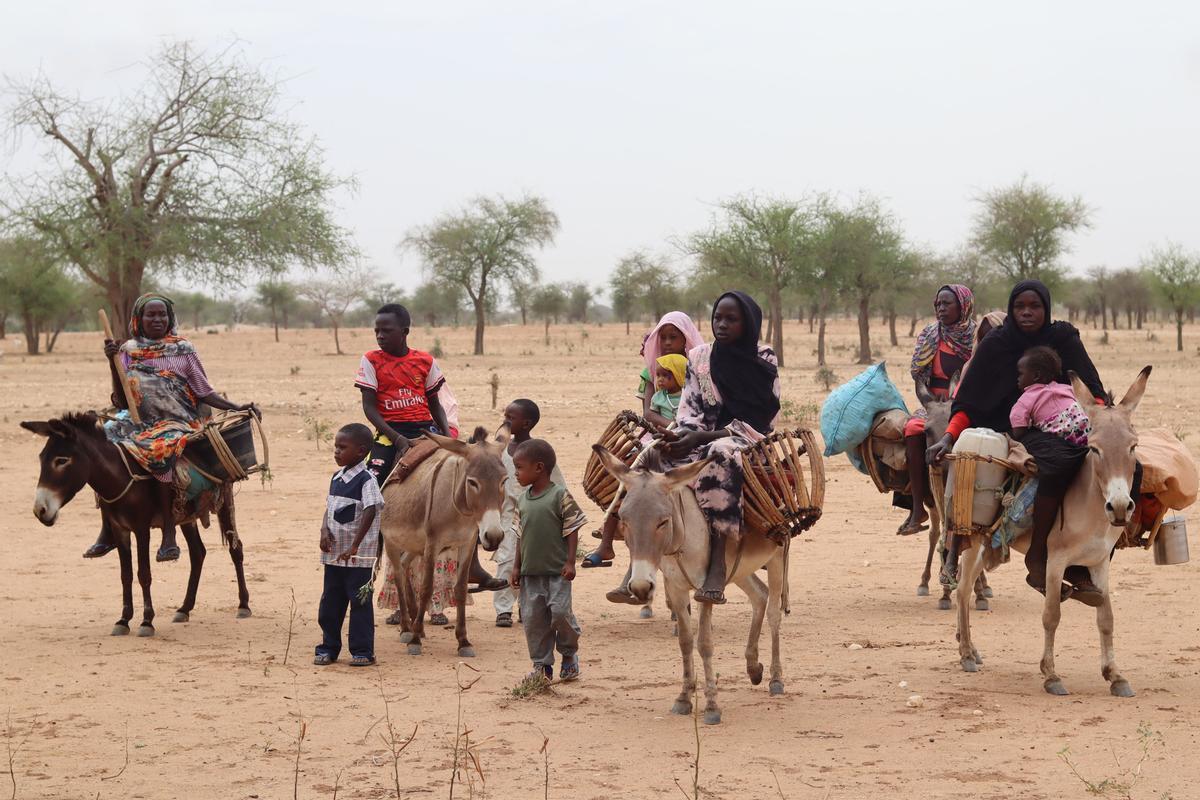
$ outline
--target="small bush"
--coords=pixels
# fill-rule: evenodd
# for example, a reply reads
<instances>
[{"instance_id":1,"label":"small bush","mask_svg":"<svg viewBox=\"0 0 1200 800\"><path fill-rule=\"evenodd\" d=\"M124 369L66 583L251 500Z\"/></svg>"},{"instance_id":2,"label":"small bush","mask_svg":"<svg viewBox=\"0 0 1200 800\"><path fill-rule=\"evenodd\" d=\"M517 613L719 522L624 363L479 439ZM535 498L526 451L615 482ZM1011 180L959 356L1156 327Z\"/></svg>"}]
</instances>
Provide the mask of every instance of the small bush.
<instances>
[{"instance_id":1,"label":"small bush","mask_svg":"<svg viewBox=\"0 0 1200 800\"><path fill-rule=\"evenodd\" d=\"M444 352L441 341L439 337L435 337L430 352L434 357L439 359L444 356Z\"/></svg>"},{"instance_id":2,"label":"small bush","mask_svg":"<svg viewBox=\"0 0 1200 800\"><path fill-rule=\"evenodd\" d=\"M530 699L547 693L551 693L550 682L542 675L530 675L521 680L518 684L513 687L510 691L512 697L519 700Z\"/></svg>"},{"instance_id":3,"label":"small bush","mask_svg":"<svg viewBox=\"0 0 1200 800\"><path fill-rule=\"evenodd\" d=\"M291 376L295 376L299 374L301 370L300 366L296 365L291 367L289 371Z\"/></svg>"},{"instance_id":4,"label":"small bush","mask_svg":"<svg viewBox=\"0 0 1200 800\"><path fill-rule=\"evenodd\" d=\"M1106 346L1110 344L1109 333L1108 331L1104 331L1097 342L1101 345Z\"/></svg>"},{"instance_id":5,"label":"small bush","mask_svg":"<svg viewBox=\"0 0 1200 800\"><path fill-rule=\"evenodd\" d=\"M781 417L790 422L805 425L815 420L819 415L819 407L814 403L799 403L790 399L784 399L781 403Z\"/></svg>"},{"instance_id":6,"label":"small bush","mask_svg":"<svg viewBox=\"0 0 1200 800\"><path fill-rule=\"evenodd\" d=\"M826 392L830 391L832 386L840 382L839 376L831 369L827 366L822 366L816 372L814 376L815 382L823 386Z\"/></svg>"}]
</instances>

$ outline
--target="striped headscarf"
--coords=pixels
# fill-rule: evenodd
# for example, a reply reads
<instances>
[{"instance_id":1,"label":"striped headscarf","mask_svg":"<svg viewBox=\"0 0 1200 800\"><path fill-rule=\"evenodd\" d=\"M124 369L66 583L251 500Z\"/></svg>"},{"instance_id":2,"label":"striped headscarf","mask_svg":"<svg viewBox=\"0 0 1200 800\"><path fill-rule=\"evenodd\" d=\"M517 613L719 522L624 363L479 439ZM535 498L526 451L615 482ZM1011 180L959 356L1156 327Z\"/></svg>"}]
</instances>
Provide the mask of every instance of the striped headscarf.
<instances>
[{"instance_id":1,"label":"striped headscarf","mask_svg":"<svg viewBox=\"0 0 1200 800\"><path fill-rule=\"evenodd\" d=\"M173 301L168 297L158 292L149 292L138 297L133 306L129 326L130 338L120 348L128 354L134 362L155 358L187 355L196 352L189 341L177 334L177 320ZM142 323L142 318L147 305L155 301L163 303L167 310L169 322L168 333L160 339L150 339L145 336Z\"/></svg>"},{"instance_id":2,"label":"striped headscarf","mask_svg":"<svg viewBox=\"0 0 1200 800\"><path fill-rule=\"evenodd\" d=\"M925 327L918 336L911 365L911 374L916 381L928 383L931 375L933 362L940 345L944 342L949 346L953 353L964 361L969 360L972 354L975 342L976 323L973 317L973 294L967 286L956 284L942 285L934 296L948 290L954 294L959 305L960 313L958 322L950 325L944 325L936 321Z\"/></svg>"}]
</instances>

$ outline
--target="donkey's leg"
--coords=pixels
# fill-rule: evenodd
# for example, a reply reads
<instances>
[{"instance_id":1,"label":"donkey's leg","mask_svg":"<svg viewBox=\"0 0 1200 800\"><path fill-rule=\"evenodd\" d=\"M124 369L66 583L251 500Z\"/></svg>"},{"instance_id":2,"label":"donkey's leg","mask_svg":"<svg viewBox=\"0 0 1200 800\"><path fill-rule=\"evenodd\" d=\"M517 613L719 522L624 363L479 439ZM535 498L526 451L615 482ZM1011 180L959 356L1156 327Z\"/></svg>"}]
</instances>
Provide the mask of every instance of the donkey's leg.
<instances>
[{"instance_id":1,"label":"donkey's leg","mask_svg":"<svg viewBox=\"0 0 1200 800\"><path fill-rule=\"evenodd\" d=\"M248 603L249 594L244 571L244 545L237 531L232 485L226 485L224 492L223 503L217 513L221 534L226 543L235 571L238 587L239 605L236 614L236 618L249 618L252 613Z\"/></svg>"},{"instance_id":2,"label":"donkey's leg","mask_svg":"<svg viewBox=\"0 0 1200 800\"><path fill-rule=\"evenodd\" d=\"M664 574L665 587L671 608L675 611L677 618L677 635L681 656L683 672L682 690L671 708L671 713L681 715L690 715L693 711L692 697L695 690L695 676L693 650L695 635L691 610L689 603L690 595L688 586L682 582L673 582Z\"/></svg>"},{"instance_id":3,"label":"donkey's leg","mask_svg":"<svg viewBox=\"0 0 1200 800\"><path fill-rule=\"evenodd\" d=\"M414 615L418 604L417 597L410 579L411 575L409 568L410 562L406 555L397 551L393 565L393 575L398 597L398 607L400 611L401 643L407 644L411 642L412 636ZM389 551L389 559L394 558Z\"/></svg>"},{"instance_id":4,"label":"donkey's leg","mask_svg":"<svg viewBox=\"0 0 1200 800\"><path fill-rule=\"evenodd\" d=\"M767 564L768 578L768 599L766 612L771 633L771 677L769 688L771 696L784 694L783 672L781 654L782 595L786 579L786 570L785 553L778 552Z\"/></svg>"},{"instance_id":5,"label":"donkey's leg","mask_svg":"<svg viewBox=\"0 0 1200 800\"><path fill-rule=\"evenodd\" d=\"M749 598L752 608L752 616L745 655L747 673L753 686L760 684L763 676L763 666L759 658L759 643L767 602L767 588L757 576L752 573L735 583Z\"/></svg>"},{"instance_id":6,"label":"donkey's leg","mask_svg":"<svg viewBox=\"0 0 1200 800\"><path fill-rule=\"evenodd\" d=\"M151 529L147 526L135 532L138 557L138 568L137 573L138 581L142 589L143 599L143 617L137 633L138 636L153 636L155 632L152 622L155 615L152 603L151 594L152 575L149 549Z\"/></svg>"},{"instance_id":7,"label":"donkey's leg","mask_svg":"<svg viewBox=\"0 0 1200 800\"><path fill-rule=\"evenodd\" d=\"M184 602L176 611L172 621L176 623L189 622L190 612L194 609L197 590L206 554L206 550L195 522L181 523L181 530L187 545L189 561L189 571L188 582Z\"/></svg>"},{"instance_id":8,"label":"donkey's leg","mask_svg":"<svg viewBox=\"0 0 1200 800\"><path fill-rule=\"evenodd\" d=\"M1045 579L1046 593L1042 617L1044 632L1044 648L1040 666L1044 679L1044 689L1049 693L1060 696L1069 694L1056 671L1054 656L1055 633L1061 618L1061 587L1067 564L1063 554L1052 550L1048 555Z\"/></svg>"},{"instance_id":9,"label":"donkey's leg","mask_svg":"<svg viewBox=\"0 0 1200 800\"><path fill-rule=\"evenodd\" d=\"M988 581L986 571L980 573L977 588L981 588L981 596L985 598L991 599L994 595Z\"/></svg>"},{"instance_id":10,"label":"donkey's leg","mask_svg":"<svg viewBox=\"0 0 1200 800\"><path fill-rule=\"evenodd\" d=\"M981 571L973 584L973 588L975 596L975 608L979 611L990 611L990 605L988 598L986 582L984 577L985 573Z\"/></svg>"},{"instance_id":11,"label":"donkey's leg","mask_svg":"<svg viewBox=\"0 0 1200 800\"><path fill-rule=\"evenodd\" d=\"M703 720L706 725L720 724L721 720L721 712L717 703L717 681L712 658L714 650L712 626L712 619L713 603L700 603L700 612L698 642L698 647L703 664L705 676L705 692L706 702Z\"/></svg>"},{"instance_id":12,"label":"donkey's leg","mask_svg":"<svg viewBox=\"0 0 1200 800\"><path fill-rule=\"evenodd\" d=\"M427 538L422 566L422 582L421 589L414 615L412 637L407 649L409 655L420 655L422 648L421 641L424 637L424 625L425 615L432 596L435 564L437 553L433 548L432 540Z\"/></svg>"},{"instance_id":13,"label":"donkey's leg","mask_svg":"<svg viewBox=\"0 0 1200 800\"><path fill-rule=\"evenodd\" d=\"M970 628L970 596L976 577L982 570L983 545L981 537L971 536L968 541L966 549L961 554L962 563L960 568L959 583L957 590L957 627L959 643L960 664L963 670L969 672L976 672L981 659L973 643Z\"/></svg>"},{"instance_id":14,"label":"donkey's leg","mask_svg":"<svg viewBox=\"0 0 1200 800\"><path fill-rule=\"evenodd\" d=\"M1114 624L1114 615L1109 588L1109 563L1106 559L1102 564L1089 569L1093 581L1103 594L1103 602L1097 609L1097 623L1100 635L1102 676L1110 683L1110 691L1113 695L1121 697L1131 697L1135 694L1129 682L1121 675L1116 663L1113 640Z\"/></svg>"},{"instance_id":15,"label":"donkey's leg","mask_svg":"<svg viewBox=\"0 0 1200 800\"><path fill-rule=\"evenodd\" d=\"M122 607L121 618L113 625L112 636L125 635L129 634L129 622L133 615L133 599L132 590L133 574L131 544L128 532L123 531L119 532L114 530L113 533L116 540L120 564L120 577L122 588Z\"/></svg>"},{"instance_id":16,"label":"donkey's leg","mask_svg":"<svg viewBox=\"0 0 1200 800\"><path fill-rule=\"evenodd\" d=\"M929 543L925 565L917 591L917 596L929 596L929 583L931 576L932 564L940 537L940 519L936 507L929 507Z\"/></svg>"},{"instance_id":17,"label":"donkey's leg","mask_svg":"<svg viewBox=\"0 0 1200 800\"><path fill-rule=\"evenodd\" d=\"M467 637L466 610L467 588L470 570L463 570L462 565L474 557L476 540L472 536L467 545L459 549L458 557L459 568L456 574L455 592L456 614L455 634L458 642L458 656L465 658L475 657L475 652Z\"/></svg>"}]
</instances>

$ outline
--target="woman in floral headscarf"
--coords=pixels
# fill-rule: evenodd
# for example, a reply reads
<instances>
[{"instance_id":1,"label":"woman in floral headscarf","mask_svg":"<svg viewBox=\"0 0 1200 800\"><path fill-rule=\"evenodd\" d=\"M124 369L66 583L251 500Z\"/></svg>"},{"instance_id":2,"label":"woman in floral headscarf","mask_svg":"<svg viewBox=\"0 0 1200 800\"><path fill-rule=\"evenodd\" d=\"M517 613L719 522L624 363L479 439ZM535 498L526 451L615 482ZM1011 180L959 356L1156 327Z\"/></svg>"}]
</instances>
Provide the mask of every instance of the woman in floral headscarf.
<instances>
[{"instance_id":1,"label":"woman in floral headscarf","mask_svg":"<svg viewBox=\"0 0 1200 800\"><path fill-rule=\"evenodd\" d=\"M970 359L975 345L976 325L973 315L973 294L968 287L956 284L942 285L936 294L934 305L936 321L925 327L918 336L911 365L911 374L917 386L926 388L936 399L945 400L951 395L951 383ZM925 529L928 516L925 506L925 498L929 491L925 452L927 445L925 435L926 412L920 407L905 425L904 433L911 490L912 510L896 533L900 535L910 535Z\"/></svg>"},{"instance_id":2,"label":"woman in floral headscarf","mask_svg":"<svg viewBox=\"0 0 1200 800\"><path fill-rule=\"evenodd\" d=\"M136 299L129 324L129 339L120 344L112 340L105 340L104 349L112 367L113 403L120 409L128 408L117 366L125 372L142 424L136 425L125 415L105 425L108 439L124 448L128 455L155 478L163 525L162 543L156 557L160 561L179 559L180 551L175 541L173 478L176 462L186 446L187 436L201 427L200 403L222 410L258 410L252 403L238 404L226 400L213 389L193 345L178 334L173 301L161 294L147 293ZM90 558L102 556L116 546L106 527L98 539L83 555Z\"/></svg>"}]
</instances>

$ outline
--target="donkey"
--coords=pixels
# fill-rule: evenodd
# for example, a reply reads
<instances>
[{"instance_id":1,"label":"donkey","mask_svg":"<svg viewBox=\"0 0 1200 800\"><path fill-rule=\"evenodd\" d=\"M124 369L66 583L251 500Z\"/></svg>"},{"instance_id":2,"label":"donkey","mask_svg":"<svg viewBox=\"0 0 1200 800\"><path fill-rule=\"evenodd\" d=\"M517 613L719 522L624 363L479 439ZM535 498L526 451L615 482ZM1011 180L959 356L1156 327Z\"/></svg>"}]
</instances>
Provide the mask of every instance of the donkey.
<instances>
[{"instance_id":1,"label":"donkey","mask_svg":"<svg viewBox=\"0 0 1200 800\"><path fill-rule=\"evenodd\" d=\"M943 438L951 417L952 399L940 400L933 396L924 382L916 382L916 397L926 411L927 417L925 430L927 447ZM930 524L929 543L925 565L917 591L918 596L928 596L932 565L941 535L941 514L931 488L925 499ZM989 598L993 597L993 592L987 582L986 574L981 572L975 584L975 610L985 611L990 610ZM940 610L950 610L952 589L944 585L937 605ZM960 377L957 372L950 382L950 397L954 394Z\"/></svg>"},{"instance_id":2,"label":"donkey","mask_svg":"<svg viewBox=\"0 0 1200 800\"><path fill-rule=\"evenodd\" d=\"M476 655L466 635L466 598L470 564L478 538L488 550L498 548L504 536L500 518L507 472L500 457L509 440L509 428L503 424L492 442L487 441L487 431L477 427L472 444L436 434L426 433L441 449L417 466L403 482L386 482L382 491L386 502L381 517L381 530L388 557L395 566L396 584L400 600L401 641L407 643L409 655L420 655L424 629L424 618L432 592L434 567L437 555L447 548L456 553L460 567L455 588L457 616L455 630L460 658ZM406 563L414 556L422 556L421 597L416 598L407 578Z\"/></svg>"},{"instance_id":3,"label":"donkey","mask_svg":"<svg viewBox=\"0 0 1200 800\"><path fill-rule=\"evenodd\" d=\"M108 441L100 417L90 412L65 415L57 420L20 422L22 428L48 438L40 454L40 473L33 511L36 518L47 527L54 525L62 508L86 485L91 487L99 498L102 522L116 533L123 597L122 615L112 628L112 635L127 635L133 614L131 532L137 543L138 579L143 595L143 616L137 635L154 636L154 612L151 596L150 530L161 525L159 506L147 481L154 478L125 456L120 447ZM227 544L236 573L239 598L237 618L251 616L243 564L243 545L236 531L232 487L228 484L220 488L221 504L217 511L221 533ZM177 519L186 543L190 562L188 584L184 602L175 613L173 622L187 622L195 605L196 595L206 551L195 524L196 516Z\"/></svg>"},{"instance_id":4,"label":"donkey","mask_svg":"<svg viewBox=\"0 0 1200 800\"><path fill-rule=\"evenodd\" d=\"M592 446L608 473L618 480L625 494L617 514L631 558L630 592L643 603L651 597L658 572L662 572L670 608L679 616L678 639L683 661L683 686L670 711L675 714L692 714L692 697L696 684L693 659L694 637L690 601L692 592L703 582L708 567L709 537L706 520L690 485L709 462L705 459L662 473L656 450L649 451L641 467L632 470L601 445ZM725 582L735 584L748 596L753 610L745 658L750 683L758 686L764 674L757 647L765 614L771 627L770 695L784 693L783 673L780 656L780 631L786 550L753 528L745 528L739 542L727 541L726 563L731 566ZM718 724L721 720L713 661L712 604L699 603L698 645L705 673L705 724ZM754 573L765 565L768 579L766 586Z\"/></svg>"},{"instance_id":5,"label":"donkey","mask_svg":"<svg viewBox=\"0 0 1200 800\"><path fill-rule=\"evenodd\" d=\"M1069 694L1055 669L1054 652L1055 633L1061 617L1061 585L1066 570L1071 564L1088 567L1092 579L1103 595L1096 613L1101 645L1101 671L1114 696L1131 697L1135 693L1116 667L1113 643L1114 616L1109 587L1110 554L1135 508L1131 493L1136 465L1135 451L1138 440L1131 418L1143 395L1152 368L1146 365L1118 405L1110 394L1104 406L1098 406L1085 385L1072 373L1071 378L1075 396L1088 415L1092 426L1085 463L1064 497L1060 520L1049 536L1045 602L1043 610L1044 648L1040 666L1046 692L1056 695ZM967 589L976 574L996 565L985 559L986 549L978 536L973 536L969 547L963 554L963 577L958 590L958 631L960 660L963 671L976 672L982 660L971 636L969 607L965 603ZM1012 542L1013 548L1023 552L1028 548L1029 533Z\"/></svg>"}]
</instances>

